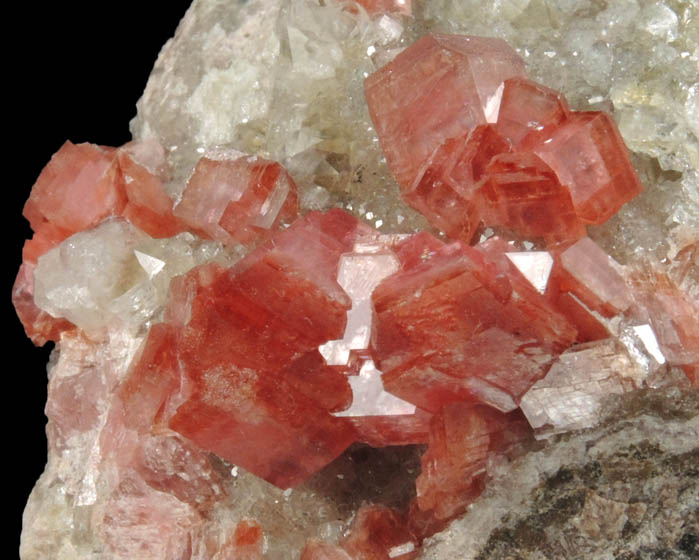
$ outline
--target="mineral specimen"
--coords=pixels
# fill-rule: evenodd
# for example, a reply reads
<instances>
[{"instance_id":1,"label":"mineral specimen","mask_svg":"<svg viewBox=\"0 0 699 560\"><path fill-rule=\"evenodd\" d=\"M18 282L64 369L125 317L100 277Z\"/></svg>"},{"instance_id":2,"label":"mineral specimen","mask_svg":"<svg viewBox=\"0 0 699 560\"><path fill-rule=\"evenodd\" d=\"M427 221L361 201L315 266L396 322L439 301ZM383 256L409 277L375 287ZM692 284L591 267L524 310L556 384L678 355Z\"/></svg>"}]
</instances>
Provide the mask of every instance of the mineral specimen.
<instances>
[{"instance_id":1,"label":"mineral specimen","mask_svg":"<svg viewBox=\"0 0 699 560\"><path fill-rule=\"evenodd\" d=\"M603 36L618 42L636 25L661 50L681 48L696 63L696 45L659 4L621 13L594 5L576 12L560 3L545 17L558 19L550 40L577 49L547 79L542 61L558 56L554 49L532 56L523 31L542 18L535 1L493 6L504 28L474 4L464 15L458 2L253 0L235 7L195 1L177 37L164 47L133 122L134 140L118 148L66 142L40 174L23 212L34 230L13 288L13 301L27 333L36 344L55 341L47 401L49 462L26 507L20 555L31 558L236 558L369 559L434 557L457 527L497 492L491 481L515 472L529 489L559 461L585 461L591 445L583 431L599 424L613 396L630 403L639 389L656 398L692 402L699 364L695 205L652 204L671 181L691 190L696 149L691 116L693 89L686 90L687 115L668 141L643 143L625 104L640 103L622 82L604 82L605 47L568 21L611 21ZM639 508L620 495L597 488L586 493L577 523L581 536L609 541L641 526ZM670 432L678 439L657 453L690 452L698 439L696 421L671 414ZM591 87L615 99L622 132L642 156L630 157L614 120L596 100L586 112L579 96ZM659 253L657 228L631 224L647 204L678 222ZM656 424L646 416L620 427L636 442ZM556 77L578 64L587 82L566 84ZM499 38L462 34L466 20L474 31L508 37L515 49ZM501 509L482 517L483 525L504 515ZM681 79L694 75L678 62ZM660 98L667 92L648 77ZM686 550L690 532L676 544Z\"/></svg>"}]
</instances>

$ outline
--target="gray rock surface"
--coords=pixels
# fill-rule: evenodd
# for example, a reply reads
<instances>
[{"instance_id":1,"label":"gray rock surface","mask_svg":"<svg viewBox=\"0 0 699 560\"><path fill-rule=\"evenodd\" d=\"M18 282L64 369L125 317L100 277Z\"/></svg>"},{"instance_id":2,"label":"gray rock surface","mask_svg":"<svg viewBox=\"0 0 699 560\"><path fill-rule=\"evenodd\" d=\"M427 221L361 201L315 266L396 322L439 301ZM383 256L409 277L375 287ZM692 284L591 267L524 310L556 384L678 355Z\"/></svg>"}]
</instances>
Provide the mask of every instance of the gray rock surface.
<instances>
[{"instance_id":1,"label":"gray rock surface","mask_svg":"<svg viewBox=\"0 0 699 560\"><path fill-rule=\"evenodd\" d=\"M559 437L508 465L493 467L494 475L482 497L473 504L463 518L453 522L448 529L426 541L421 559L432 560L449 558L506 559L542 559L546 558L607 559L696 558L699 551L699 393L670 390L656 392L643 391L614 400L608 404L614 411L600 428Z\"/></svg>"}]
</instances>

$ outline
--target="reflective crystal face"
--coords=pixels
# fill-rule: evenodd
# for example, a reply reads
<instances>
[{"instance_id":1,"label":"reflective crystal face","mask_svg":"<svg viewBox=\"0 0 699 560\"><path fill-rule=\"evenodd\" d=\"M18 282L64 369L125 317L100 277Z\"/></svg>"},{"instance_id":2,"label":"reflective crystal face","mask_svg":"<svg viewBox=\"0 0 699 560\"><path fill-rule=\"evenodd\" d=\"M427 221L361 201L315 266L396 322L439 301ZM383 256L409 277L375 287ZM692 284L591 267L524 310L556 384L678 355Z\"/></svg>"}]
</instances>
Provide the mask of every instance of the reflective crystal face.
<instances>
[{"instance_id":1,"label":"reflective crystal face","mask_svg":"<svg viewBox=\"0 0 699 560\"><path fill-rule=\"evenodd\" d=\"M535 383L522 399L521 408L531 426L540 434L546 435L590 427L597 423L603 399L611 394L618 394L641 387L645 376L642 369L612 338L577 346L563 353L549 370L545 377Z\"/></svg>"},{"instance_id":2,"label":"reflective crystal face","mask_svg":"<svg viewBox=\"0 0 699 560\"><path fill-rule=\"evenodd\" d=\"M279 164L253 157L246 157L241 154L239 158L219 160L201 158L183 191L182 197L175 209L175 214L201 235L227 243L235 242L248 244L263 236L271 230L287 225L297 217L298 207L296 185L289 175Z\"/></svg>"}]
</instances>

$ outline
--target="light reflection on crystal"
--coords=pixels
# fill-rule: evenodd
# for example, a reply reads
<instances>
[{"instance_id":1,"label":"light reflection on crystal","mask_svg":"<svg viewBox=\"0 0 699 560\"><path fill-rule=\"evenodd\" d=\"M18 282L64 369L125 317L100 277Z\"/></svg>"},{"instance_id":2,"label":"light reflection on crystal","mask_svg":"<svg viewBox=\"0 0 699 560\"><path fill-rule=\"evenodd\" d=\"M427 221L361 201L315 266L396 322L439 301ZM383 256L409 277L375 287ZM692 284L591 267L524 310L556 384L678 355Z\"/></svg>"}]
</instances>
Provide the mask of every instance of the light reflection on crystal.
<instances>
[{"instance_id":1,"label":"light reflection on crystal","mask_svg":"<svg viewBox=\"0 0 699 560\"><path fill-rule=\"evenodd\" d=\"M539 293L545 293L553 265L553 258L549 252L543 251L532 251L530 252L510 252L506 253L507 258L511 261Z\"/></svg>"},{"instance_id":2,"label":"light reflection on crystal","mask_svg":"<svg viewBox=\"0 0 699 560\"><path fill-rule=\"evenodd\" d=\"M658 342L652 327L648 324L634 326L633 329L637 336L640 338L649 354L651 354L659 364L664 364L666 360L660 349Z\"/></svg>"},{"instance_id":3,"label":"light reflection on crystal","mask_svg":"<svg viewBox=\"0 0 699 560\"><path fill-rule=\"evenodd\" d=\"M390 416L414 414L417 407L385 391L381 379L381 372L377 370L372 360L366 360L361 368L359 375L347 377L352 388L353 400L350 408L342 412L334 413L335 416L342 417L378 416Z\"/></svg>"},{"instance_id":4,"label":"light reflection on crystal","mask_svg":"<svg viewBox=\"0 0 699 560\"><path fill-rule=\"evenodd\" d=\"M352 300L352 307L347 313L347 322L343 339L326 342L318 348L328 365L348 365L351 350L366 350L369 345L373 314L371 296L376 286L386 277L390 275L398 269L398 260L392 252L387 251L382 243L374 242L360 242L355 245L353 253L341 256L338 274L338 282Z\"/></svg>"},{"instance_id":5,"label":"light reflection on crystal","mask_svg":"<svg viewBox=\"0 0 699 560\"><path fill-rule=\"evenodd\" d=\"M141 266L148 275L149 279L151 279L161 271L165 265L165 261L154 257L137 250L134 250L134 254Z\"/></svg>"}]
</instances>

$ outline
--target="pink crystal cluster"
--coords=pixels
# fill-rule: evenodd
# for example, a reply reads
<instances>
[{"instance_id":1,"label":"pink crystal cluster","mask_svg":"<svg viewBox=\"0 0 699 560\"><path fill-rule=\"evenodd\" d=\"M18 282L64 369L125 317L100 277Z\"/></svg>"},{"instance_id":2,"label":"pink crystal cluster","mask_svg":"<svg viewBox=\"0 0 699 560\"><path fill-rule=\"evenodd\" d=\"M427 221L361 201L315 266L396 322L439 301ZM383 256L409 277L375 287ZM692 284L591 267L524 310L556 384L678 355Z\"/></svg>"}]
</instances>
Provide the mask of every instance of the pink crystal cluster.
<instances>
[{"instance_id":1,"label":"pink crystal cluster","mask_svg":"<svg viewBox=\"0 0 699 560\"><path fill-rule=\"evenodd\" d=\"M586 235L586 224L602 224L642 190L614 120L603 112L572 112L562 94L525 78L523 60L500 39L446 35L426 35L400 54L390 63L369 77L365 84L367 103L390 169L399 183L403 199L449 236L470 243L482 222L510 230L526 238L542 238L548 243L573 241Z\"/></svg>"},{"instance_id":2,"label":"pink crystal cluster","mask_svg":"<svg viewBox=\"0 0 699 560\"><path fill-rule=\"evenodd\" d=\"M107 423L102 433L100 468L111 473L111 495L103 507L100 534L111 549L129 557L119 536L147 525L163 528L160 537L147 545L169 557L194 548L209 558L261 558L262 529L252 521L241 522L224 534L207 532L208 513L225 495L225 483L206 458L209 452L282 488L297 486L332 461L355 441L377 446L426 443L415 499L406 513L369 505L357 513L351 532L338 545L310 540L302 554L303 560L416 558L422 539L443 528L481 493L492 456L514 457L536 434L584 426L585 402L644 385L652 369L628 360L628 371L606 371L589 384L590 369L560 367L586 355L595 369L612 348L639 343L661 368L681 368L694 385L699 361L699 310L667 274L650 266L624 267L613 261L585 233L585 224L602 224L641 189L614 121L606 114L571 112L562 95L524 78L522 60L501 40L429 34L366 80L367 102L388 162L405 199L447 235L446 242L429 234L383 235L340 209L298 215L297 189L280 164L240 154L222 159L201 158L176 205L164 189L168 179L163 150L153 142L128 144L118 149L66 143L40 174L24 210L35 234L26 244L12 299L29 337L36 343L71 340L94 345L76 326L37 307L33 297L33 271L42 255L74 235L108 220L126 220L152 237L167 238L184 231L228 245L243 244L250 252L230 268L210 262L172 280L162 322L153 325L127 372L109 387L82 376L51 390L48 414L68 433L86 431L92 413L88 402L79 415L69 414L78 394L109 394ZM471 246L482 223L502 228L498 235ZM548 250L523 250L521 238L542 239Z\"/></svg>"},{"instance_id":3,"label":"pink crystal cluster","mask_svg":"<svg viewBox=\"0 0 699 560\"><path fill-rule=\"evenodd\" d=\"M68 141L58 151L40 174L24 207L24 213L35 234L23 247L23 263L13 289L13 303L29 337L38 345L57 338L61 332L72 327L66 321L49 315L36 307L33 300L33 273L39 257L75 233L94 227L110 217L121 217L154 238L167 238L184 231L191 231L203 238L231 242L249 243L283 224L289 224L298 214L296 187L288 173L277 163L241 154L236 158L219 161L201 158L176 207L164 187L168 179L164 150L156 142L132 143L116 149L88 144L75 145Z\"/></svg>"}]
</instances>

